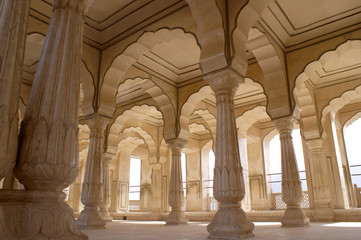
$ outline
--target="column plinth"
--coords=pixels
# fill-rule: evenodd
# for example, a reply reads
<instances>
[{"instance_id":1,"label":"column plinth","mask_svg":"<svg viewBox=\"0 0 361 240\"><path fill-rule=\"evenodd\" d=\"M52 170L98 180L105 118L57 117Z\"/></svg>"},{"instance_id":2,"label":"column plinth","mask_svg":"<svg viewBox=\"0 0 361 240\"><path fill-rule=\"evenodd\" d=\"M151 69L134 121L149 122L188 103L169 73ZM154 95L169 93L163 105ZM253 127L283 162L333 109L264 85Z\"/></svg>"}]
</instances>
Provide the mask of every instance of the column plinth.
<instances>
[{"instance_id":1,"label":"column plinth","mask_svg":"<svg viewBox=\"0 0 361 240\"><path fill-rule=\"evenodd\" d=\"M86 119L88 125L90 130L90 140L83 183L82 186L81 201L84 205L84 209L77 220L78 227L82 229L91 229L104 228L106 223L103 218L99 210L99 206L103 201L104 194L103 183L103 169L102 152L104 140L104 132L109 119L106 118L97 114L93 114Z\"/></svg>"},{"instance_id":2,"label":"column plinth","mask_svg":"<svg viewBox=\"0 0 361 240\"><path fill-rule=\"evenodd\" d=\"M294 126L294 122L292 117L287 117L279 119L273 121L275 125L279 132L281 149L282 182L282 200L286 203L287 207L284 216L282 220L282 227L299 227L307 225L310 221L303 210L300 205L303 199L303 195L299 173L293 145L291 133Z\"/></svg>"},{"instance_id":3,"label":"column plinth","mask_svg":"<svg viewBox=\"0 0 361 240\"><path fill-rule=\"evenodd\" d=\"M245 197L245 187L240 158L234 111L234 95L240 84L243 80L239 75L231 70L226 70L210 76L208 76L204 79L208 82L216 96L217 118L216 141L215 162L213 191L215 199L220 202L220 207L207 229L210 234L207 238L214 239L238 239L255 236L252 232L254 228L254 224L247 220L246 216L239 203Z\"/></svg>"},{"instance_id":4,"label":"column plinth","mask_svg":"<svg viewBox=\"0 0 361 240\"><path fill-rule=\"evenodd\" d=\"M184 203L184 196L181 164L181 152L186 142L180 139L176 139L174 140L168 141L169 146L170 144L172 154L171 159L171 171L170 182L169 199L169 203L171 207L171 212L170 212L165 224L170 225L181 224L185 224L189 221L185 217L184 211L181 209Z\"/></svg>"}]
</instances>

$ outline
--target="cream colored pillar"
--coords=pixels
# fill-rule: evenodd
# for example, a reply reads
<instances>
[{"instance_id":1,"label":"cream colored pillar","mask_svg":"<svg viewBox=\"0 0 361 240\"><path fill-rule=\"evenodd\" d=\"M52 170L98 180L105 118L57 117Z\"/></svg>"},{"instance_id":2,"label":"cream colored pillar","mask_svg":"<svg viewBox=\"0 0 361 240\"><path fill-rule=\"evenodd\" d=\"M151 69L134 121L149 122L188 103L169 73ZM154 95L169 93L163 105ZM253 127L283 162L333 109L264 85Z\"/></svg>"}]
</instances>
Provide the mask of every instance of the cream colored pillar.
<instances>
[{"instance_id":1,"label":"cream colored pillar","mask_svg":"<svg viewBox=\"0 0 361 240\"><path fill-rule=\"evenodd\" d=\"M82 186L81 202L84 204L84 208L77 220L78 227L82 229L104 228L106 222L102 218L99 209L99 207L103 200L103 173L102 152L104 141L104 132L109 119L106 118L97 114L93 114L86 119L88 125L90 130L90 140L83 183Z\"/></svg>"},{"instance_id":2,"label":"cream colored pillar","mask_svg":"<svg viewBox=\"0 0 361 240\"><path fill-rule=\"evenodd\" d=\"M293 145L291 133L294 126L294 121L292 116L278 119L272 121L275 125L279 132L281 149L282 182L282 197L283 201L287 204L287 208L285 212L284 216L281 222L283 227L295 227L304 226L309 223L309 218L307 218L303 210L300 206L301 201L302 203L303 196L296 158Z\"/></svg>"},{"instance_id":3,"label":"cream colored pillar","mask_svg":"<svg viewBox=\"0 0 361 240\"><path fill-rule=\"evenodd\" d=\"M15 164L18 144L18 104L22 71L22 67L24 55L26 35L28 16L30 4L30 0L2 0L0 4L0 93L0 166L0 180L13 170Z\"/></svg>"},{"instance_id":4,"label":"cream colored pillar","mask_svg":"<svg viewBox=\"0 0 361 240\"><path fill-rule=\"evenodd\" d=\"M109 164L113 157L111 156L103 156L103 188L104 190L103 201L100 206L100 212L102 217L104 221L111 222L113 219L109 212L110 202L110 168Z\"/></svg>"},{"instance_id":5,"label":"cream colored pillar","mask_svg":"<svg viewBox=\"0 0 361 240\"><path fill-rule=\"evenodd\" d=\"M87 237L77 230L72 209L64 201L65 195L62 191L75 180L78 172L78 114L79 104L81 51L84 15L84 11L87 4L86 0L73 1L55 0L53 14L36 74L20 132L18 157L16 166L14 170L15 175L25 187L25 191L9 191L6 197L8 202L5 207L1 209L2 217L6 218L1 224L7 231L0 230L0 239L87 239ZM0 202L4 199L0 195Z\"/></svg>"},{"instance_id":6,"label":"cream colored pillar","mask_svg":"<svg viewBox=\"0 0 361 240\"><path fill-rule=\"evenodd\" d=\"M323 143L322 139L315 139L311 140L307 140L306 143L310 153L311 174L312 180L314 198L315 206L315 212L314 219L317 221L332 221L334 216L333 211L331 204L331 197L327 180L328 171L329 167L327 166L326 159L323 155L322 146L323 148Z\"/></svg>"},{"instance_id":7,"label":"cream colored pillar","mask_svg":"<svg viewBox=\"0 0 361 240\"><path fill-rule=\"evenodd\" d=\"M168 142L171 148L172 153L171 162L170 188L169 193L169 203L171 207L171 211L166 221L167 225L176 224L185 224L189 221L185 217L184 211L181 209L184 203L184 193L182 183L181 155L181 151L186 143L184 140L179 139L175 139Z\"/></svg>"},{"instance_id":8,"label":"cream colored pillar","mask_svg":"<svg viewBox=\"0 0 361 240\"><path fill-rule=\"evenodd\" d=\"M208 232L210 233L209 238L214 239L238 239L253 236L254 225L246 219L246 215L240 206L240 201L245 197L245 190L244 181L240 159L234 111L234 95L242 80L240 76L231 70L225 70L210 76L206 76L205 79L208 82L216 96L217 118L215 162L213 191L214 189L214 196L220 203L220 208L207 228Z\"/></svg>"},{"instance_id":9,"label":"cream colored pillar","mask_svg":"<svg viewBox=\"0 0 361 240\"><path fill-rule=\"evenodd\" d=\"M240 132L239 135L239 142L240 154L242 169L243 176L244 178L245 192L245 196L241 202L241 207L246 211L250 211L251 209L251 201L250 194L251 196L249 180L248 163L247 141L247 137L245 132Z\"/></svg>"},{"instance_id":10,"label":"cream colored pillar","mask_svg":"<svg viewBox=\"0 0 361 240\"><path fill-rule=\"evenodd\" d=\"M152 199L150 205L151 210L152 214L151 219L154 220L158 221L163 219L162 215L161 214L161 210L162 190L162 164L158 163L151 165L152 169Z\"/></svg>"}]
</instances>

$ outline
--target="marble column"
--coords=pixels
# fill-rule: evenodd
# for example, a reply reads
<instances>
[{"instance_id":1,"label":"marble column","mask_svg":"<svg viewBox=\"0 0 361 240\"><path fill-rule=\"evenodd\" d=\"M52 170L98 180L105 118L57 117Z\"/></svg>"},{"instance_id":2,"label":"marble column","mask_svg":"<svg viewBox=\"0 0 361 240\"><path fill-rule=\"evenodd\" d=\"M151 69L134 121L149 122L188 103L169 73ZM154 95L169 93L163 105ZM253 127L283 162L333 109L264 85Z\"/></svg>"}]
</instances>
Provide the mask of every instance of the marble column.
<instances>
[{"instance_id":1,"label":"marble column","mask_svg":"<svg viewBox=\"0 0 361 240\"><path fill-rule=\"evenodd\" d=\"M285 212L284 216L281 222L283 227L298 227L307 225L309 222L309 218L305 214L303 210L300 205L303 199L303 194L298 169L296 158L293 145L291 133L294 126L294 121L292 116L286 117L275 120L273 122L278 130L280 139L281 151L282 182L282 197L283 201L287 204L287 208Z\"/></svg>"},{"instance_id":2,"label":"marble column","mask_svg":"<svg viewBox=\"0 0 361 240\"><path fill-rule=\"evenodd\" d=\"M185 224L189 221L185 217L184 211L181 209L184 204L184 194L182 182L183 182L182 178L181 159L181 152L183 148L186 143L186 141L179 139L175 139L167 142L170 145L172 154L171 159L171 169L170 182L169 199L169 203L171 207L171 211L166 221L167 226L168 225L181 224Z\"/></svg>"},{"instance_id":3,"label":"marble column","mask_svg":"<svg viewBox=\"0 0 361 240\"><path fill-rule=\"evenodd\" d=\"M239 135L239 142L240 154L242 169L244 179L245 191L245 196L241 202L241 207L246 211L250 211L251 209L251 199L250 195L251 195L249 179L248 164L248 153L247 146L248 148L247 141L247 137L246 132L241 132L240 130Z\"/></svg>"},{"instance_id":4,"label":"marble column","mask_svg":"<svg viewBox=\"0 0 361 240\"><path fill-rule=\"evenodd\" d=\"M306 140L306 144L309 150L310 157L311 173L313 189L314 198L315 206L315 210L314 219L317 221L332 221L334 216L333 210L331 204L331 197L327 179L328 171L329 167L327 166L326 159L323 154L322 147L323 147L323 143L322 139L314 139L312 140Z\"/></svg>"},{"instance_id":5,"label":"marble column","mask_svg":"<svg viewBox=\"0 0 361 240\"><path fill-rule=\"evenodd\" d=\"M152 199L150 205L151 210L152 214L151 215L151 220L158 221L162 220L163 218L161 214L161 210L162 190L162 164L160 163L154 163L156 164L151 164L152 170Z\"/></svg>"},{"instance_id":6,"label":"marble column","mask_svg":"<svg viewBox=\"0 0 361 240\"><path fill-rule=\"evenodd\" d=\"M245 196L245 187L240 158L234 111L234 95L240 84L244 80L232 70L228 69L205 77L205 80L208 82L216 96L217 120L215 162L213 191L215 199L220 202L220 207L207 229L210 234L207 238L216 239L239 239L254 236L252 232L254 228L254 224L247 220L246 215L240 206L240 202Z\"/></svg>"},{"instance_id":7,"label":"marble column","mask_svg":"<svg viewBox=\"0 0 361 240\"><path fill-rule=\"evenodd\" d=\"M53 12L40 61L34 80L24 118L21 127L19 139L18 159L14 171L15 176L25 187L25 191L14 191L10 190L5 194L6 204L1 210L2 223L0 224L5 231L0 230L0 239L88 239L85 235L77 230L74 219L73 211L64 201L65 195L62 191L74 181L78 173L78 117L80 85L80 75L81 53L84 13L87 4L86 0L72 1L64 1L55 0ZM4 201L3 195L0 194L0 203Z\"/></svg>"},{"instance_id":8,"label":"marble column","mask_svg":"<svg viewBox=\"0 0 361 240\"><path fill-rule=\"evenodd\" d=\"M109 212L110 204L110 161L112 160L113 156L103 156L103 185L104 190L103 201L100 206L100 212L102 217L104 221L111 222L113 219Z\"/></svg>"},{"instance_id":9,"label":"marble column","mask_svg":"<svg viewBox=\"0 0 361 240\"><path fill-rule=\"evenodd\" d=\"M80 229L87 229L104 228L106 223L102 218L99 209L99 207L103 200L103 170L102 153L104 141L104 132L109 119L97 114L94 114L87 117L86 120L90 130L90 140L83 182L82 186L81 201L84 205L84 208L77 220L77 224Z\"/></svg>"},{"instance_id":10,"label":"marble column","mask_svg":"<svg viewBox=\"0 0 361 240\"><path fill-rule=\"evenodd\" d=\"M3 0L0 4L0 93L0 167L0 180L13 170L16 160L18 141L18 106L24 54L28 16L30 4L30 0Z\"/></svg>"}]
</instances>

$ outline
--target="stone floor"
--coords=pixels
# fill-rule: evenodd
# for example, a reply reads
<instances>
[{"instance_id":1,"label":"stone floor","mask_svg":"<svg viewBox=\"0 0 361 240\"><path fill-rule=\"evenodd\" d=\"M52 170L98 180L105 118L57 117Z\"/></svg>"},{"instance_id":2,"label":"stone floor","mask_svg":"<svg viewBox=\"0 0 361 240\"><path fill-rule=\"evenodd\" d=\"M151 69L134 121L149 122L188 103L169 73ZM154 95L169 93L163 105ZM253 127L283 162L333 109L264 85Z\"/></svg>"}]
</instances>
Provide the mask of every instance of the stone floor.
<instances>
[{"instance_id":1,"label":"stone floor","mask_svg":"<svg viewBox=\"0 0 361 240\"><path fill-rule=\"evenodd\" d=\"M89 240L151 240L155 239L174 240L192 240L207 239L208 234L206 230L207 223L191 222L187 225L171 226L165 226L165 222L153 222L131 221L115 221L107 224L107 229L101 230L87 230L82 231L89 236ZM255 237L251 238L253 240L273 240L277 239L284 240L321 240L325 239L330 240L350 240L361 239L361 222L345 222L323 223L311 223L309 227L297 228L280 228L281 224L277 222L256 222L254 231Z\"/></svg>"}]
</instances>

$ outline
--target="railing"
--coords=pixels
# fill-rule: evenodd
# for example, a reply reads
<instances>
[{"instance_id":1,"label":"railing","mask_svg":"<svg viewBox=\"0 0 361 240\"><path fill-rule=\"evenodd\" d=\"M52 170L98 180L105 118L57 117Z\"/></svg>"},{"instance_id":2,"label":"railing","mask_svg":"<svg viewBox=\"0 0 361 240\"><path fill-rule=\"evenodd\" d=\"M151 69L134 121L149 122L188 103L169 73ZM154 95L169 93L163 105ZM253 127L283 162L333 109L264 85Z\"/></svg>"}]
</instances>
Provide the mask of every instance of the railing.
<instances>
[{"instance_id":1,"label":"railing","mask_svg":"<svg viewBox=\"0 0 361 240\"><path fill-rule=\"evenodd\" d=\"M348 166L350 167L351 176L353 184L357 184L356 185L361 187L361 165L352 165Z\"/></svg>"},{"instance_id":2,"label":"railing","mask_svg":"<svg viewBox=\"0 0 361 240\"><path fill-rule=\"evenodd\" d=\"M282 193L272 193L272 196L273 208L277 210L283 210L287 208L287 206L282 199ZM301 203L301 208L307 209L310 208L309 203L309 198L308 193L309 192L305 191L303 193L303 199Z\"/></svg>"},{"instance_id":3,"label":"railing","mask_svg":"<svg viewBox=\"0 0 361 240\"><path fill-rule=\"evenodd\" d=\"M128 207L129 211L140 211L140 200L129 200L129 204Z\"/></svg>"}]
</instances>

